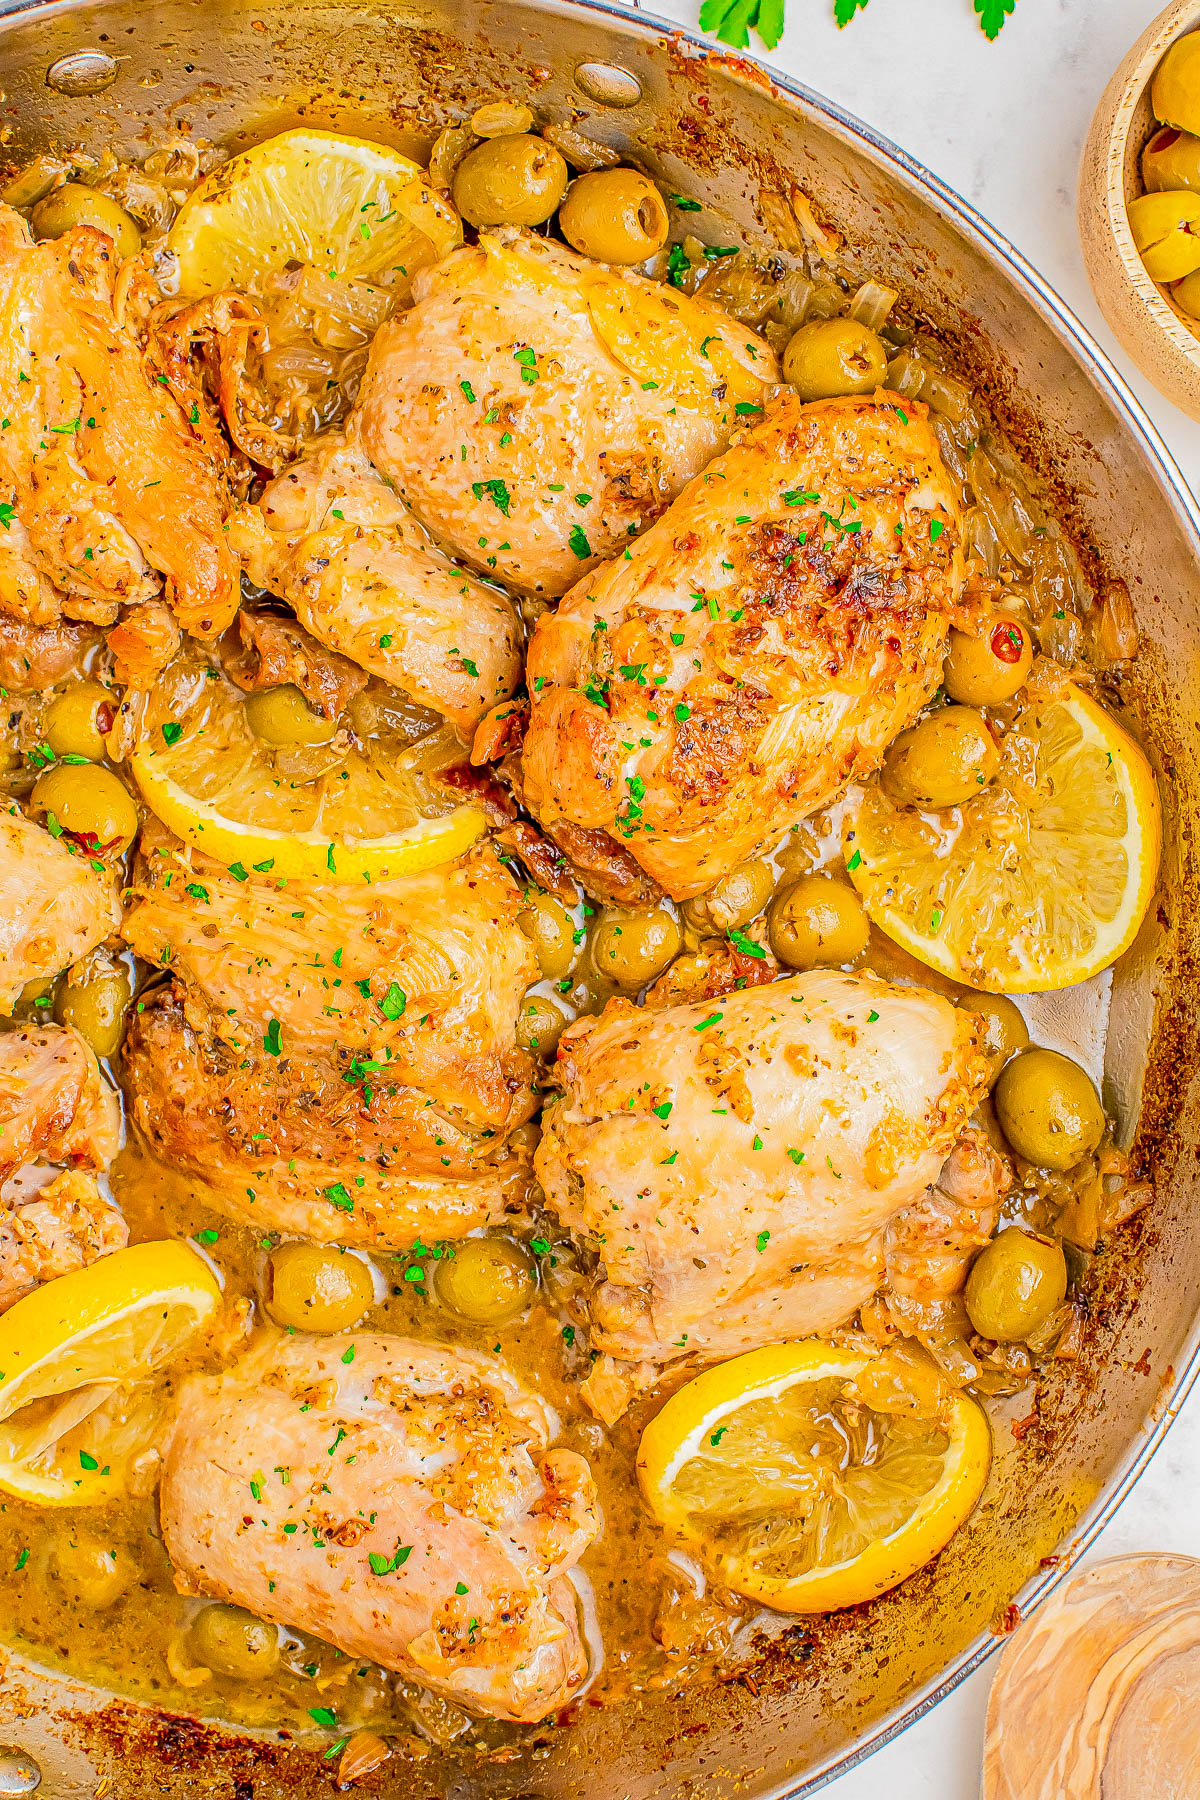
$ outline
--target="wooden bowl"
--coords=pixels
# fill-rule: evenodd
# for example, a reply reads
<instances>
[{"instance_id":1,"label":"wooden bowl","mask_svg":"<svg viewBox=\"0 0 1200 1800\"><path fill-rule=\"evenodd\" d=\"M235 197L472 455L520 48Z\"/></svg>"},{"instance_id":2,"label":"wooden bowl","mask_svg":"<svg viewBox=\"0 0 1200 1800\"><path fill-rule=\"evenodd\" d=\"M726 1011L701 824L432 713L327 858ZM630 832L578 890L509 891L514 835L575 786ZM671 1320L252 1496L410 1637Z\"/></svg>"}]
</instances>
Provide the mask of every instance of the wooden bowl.
<instances>
[{"instance_id":1,"label":"wooden bowl","mask_svg":"<svg viewBox=\"0 0 1200 1800\"><path fill-rule=\"evenodd\" d=\"M1127 204L1144 190L1139 169L1142 149L1157 127L1150 107L1149 82L1164 52L1175 39L1200 26L1200 0L1173 0L1137 41L1111 79L1096 109L1085 145L1080 175L1078 220L1086 272L1101 311L1125 351L1156 388L1188 414L1200 421L1200 322L1189 320L1147 274L1133 241L1127 215Z\"/></svg>"}]
</instances>

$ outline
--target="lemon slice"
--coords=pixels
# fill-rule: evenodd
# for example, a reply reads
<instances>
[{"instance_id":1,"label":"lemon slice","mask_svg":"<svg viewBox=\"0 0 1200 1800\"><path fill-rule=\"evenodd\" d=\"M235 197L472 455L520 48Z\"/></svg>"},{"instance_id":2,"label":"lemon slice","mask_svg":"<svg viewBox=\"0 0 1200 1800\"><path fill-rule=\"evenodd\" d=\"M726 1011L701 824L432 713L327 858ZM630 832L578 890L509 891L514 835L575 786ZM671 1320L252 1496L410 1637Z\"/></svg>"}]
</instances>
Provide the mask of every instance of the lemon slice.
<instances>
[{"instance_id":1,"label":"lemon slice","mask_svg":"<svg viewBox=\"0 0 1200 1800\"><path fill-rule=\"evenodd\" d=\"M255 735L246 719L245 696L214 668L200 685L200 697L183 718L154 725L130 758L130 767L148 808L177 836L238 872L326 882L374 880L416 872L458 857L488 829L481 807L456 804L436 782L437 769L462 756L462 746L446 726L402 747L373 743L365 750L335 744L275 751Z\"/></svg>"},{"instance_id":2,"label":"lemon slice","mask_svg":"<svg viewBox=\"0 0 1200 1800\"><path fill-rule=\"evenodd\" d=\"M824 1612L864 1602L907 1578L940 1551L971 1512L982 1490L990 1464L991 1442L986 1415L964 1395L945 1395L936 1413L876 1410L866 1402L891 1384L877 1382L881 1360L812 1339L749 1353L701 1374L678 1391L646 1428L638 1449L638 1475L649 1505L668 1530L697 1547L719 1580L746 1597L783 1612Z\"/></svg>"},{"instance_id":3,"label":"lemon slice","mask_svg":"<svg viewBox=\"0 0 1200 1800\"><path fill-rule=\"evenodd\" d=\"M156 1370L180 1354L197 1330L215 1314L221 1296L217 1281L200 1256L180 1242L147 1242L104 1256L89 1266L52 1280L17 1302L0 1319L0 1491L50 1506L97 1503L123 1491L131 1460L146 1445L158 1413L148 1385Z\"/></svg>"},{"instance_id":4,"label":"lemon slice","mask_svg":"<svg viewBox=\"0 0 1200 1800\"><path fill-rule=\"evenodd\" d=\"M418 268L440 259L463 240L458 212L414 161L384 146L324 131L290 130L226 161L201 182L184 203L168 234L168 246L178 260L180 294L192 299L229 285L246 290L292 262L312 264L333 280L357 279L405 288Z\"/></svg>"},{"instance_id":5,"label":"lemon slice","mask_svg":"<svg viewBox=\"0 0 1200 1800\"><path fill-rule=\"evenodd\" d=\"M1073 685L1056 695L1031 701L1003 740L1000 772L976 798L938 815L924 814L892 800L877 783L867 788L851 814L844 847L848 871L874 924L919 960L970 987L995 992L1035 992L1071 987L1112 964L1134 939L1155 890L1161 843L1160 807L1153 773L1143 752L1107 711Z\"/></svg>"}]
</instances>

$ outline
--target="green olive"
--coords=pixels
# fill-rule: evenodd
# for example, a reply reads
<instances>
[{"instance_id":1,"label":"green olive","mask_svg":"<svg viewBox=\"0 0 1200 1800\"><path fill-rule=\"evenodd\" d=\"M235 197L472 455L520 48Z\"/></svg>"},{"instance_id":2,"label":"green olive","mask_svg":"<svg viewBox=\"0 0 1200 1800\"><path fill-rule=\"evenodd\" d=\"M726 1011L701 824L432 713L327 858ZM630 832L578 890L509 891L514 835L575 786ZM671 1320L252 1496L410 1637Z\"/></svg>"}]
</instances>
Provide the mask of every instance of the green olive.
<instances>
[{"instance_id":1,"label":"green olive","mask_svg":"<svg viewBox=\"0 0 1200 1800\"><path fill-rule=\"evenodd\" d=\"M559 151L540 136L521 134L489 138L468 152L458 165L453 178L453 198L462 217L474 227L506 225L534 226L548 221L564 195L569 177L568 166Z\"/></svg>"},{"instance_id":2,"label":"green olive","mask_svg":"<svg viewBox=\"0 0 1200 1800\"><path fill-rule=\"evenodd\" d=\"M138 831L138 812L133 798L115 773L101 765L57 764L41 773L32 789L31 802L34 811L53 818L60 827L79 839L90 853L126 849Z\"/></svg>"},{"instance_id":3,"label":"green olive","mask_svg":"<svg viewBox=\"0 0 1200 1800\"><path fill-rule=\"evenodd\" d=\"M537 1286L533 1263L524 1248L499 1234L463 1240L455 1247L453 1256L445 1257L436 1264L435 1289L441 1303L464 1319L481 1324L498 1324L513 1318L528 1308Z\"/></svg>"},{"instance_id":4,"label":"green olive","mask_svg":"<svg viewBox=\"0 0 1200 1800\"><path fill-rule=\"evenodd\" d=\"M847 316L802 324L789 340L783 358L784 379L794 387L802 401L815 401L837 396L870 393L884 384L887 359L883 344L875 332Z\"/></svg>"},{"instance_id":5,"label":"green olive","mask_svg":"<svg viewBox=\"0 0 1200 1800\"><path fill-rule=\"evenodd\" d=\"M1067 1287L1067 1268L1061 1244L1014 1227L1003 1230L983 1248L972 1265L965 1289L965 1305L973 1328L981 1337L1004 1342L1024 1340L1039 1328L1063 1302Z\"/></svg>"},{"instance_id":6,"label":"green olive","mask_svg":"<svg viewBox=\"0 0 1200 1800\"><path fill-rule=\"evenodd\" d=\"M1033 656L1032 636L1021 621L1008 614L1000 614L988 622L980 636L972 636L951 627L948 650L943 670L943 685L951 700L975 707L1000 705L1016 694L1028 678Z\"/></svg>"},{"instance_id":7,"label":"green olive","mask_svg":"<svg viewBox=\"0 0 1200 1800\"><path fill-rule=\"evenodd\" d=\"M961 804L976 796L998 770L1000 760L996 744L981 713L969 706L952 705L936 710L897 737L886 752L880 779L885 791L901 803L936 810Z\"/></svg>"},{"instance_id":8,"label":"green olive","mask_svg":"<svg viewBox=\"0 0 1200 1800\"><path fill-rule=\"evenodd\" d=\"M628 911L605 909L594 927L590 944L590 959L596 975L630 992L635 992L662 972L682 947L682 933L677 919L666 910Z\"/></svg>"},{"instance_id":9,"label":"green olive","mask_svg":"<svg viewBox=\"0 0 1200 1800\"><path fill-rule=\"evenodd\" d=\"M1181 189L1200 190L1200 138L1171 127L1162 127L1147 143L1142 154L1142 170L1144 185L1148 192L1177 191Z\"/></svg>"},{"instance_id":10,"label":"green olive","mask_svg":"<svg viewBox=\"0 0 1200 1800\"><path fill-rule=\"evenodd\" d=\"M1029 1044L1029 1033L1020 1011L1006 995L969 991L960 997L957 1004L966 1011L975 1014L982 1022L981 1047L990 1062L993 1083L1010 1058Z\"/></svg>"},{"instance_id":11,"label":"green olive","mask_svg":"<svg viewBox=\"0 0 1200 1800\"><path fill-rule=\"evenodd\" d=\"M257 736L272 747L319 746L330 742L336 734L336 724L310 707L301 691L291 683L250 693L245 702L246 721Z\"/></svg>"},{"instance_id":12,"label":"green olive","mask_svg":"<svg viewBox=\"0 0 1200 1800\"><path fill-rule=\"evenodd\" d=\"M1143 194L1134 199L1128 206L1128 220L1135 243L1147 272L1155 282L1176 282L1200 268L1200 193L1173 191Z\"/></svg>"},{"instance_id":13,"label":"green olive","mask_svg":"<svg viewBox=\"0 0 1200 1800\"><path fill-rule=\"evenodd\" d=\"M1172 285L1170 289L1170 296L1179 309L1190 317L1200 319L1200 271L1196 271L1182 280Z\"/></svg>"},{"instance_id":14,"label":"green olive","mask_svg":"<svg viewBox=\"0 0 1200 1800\"><path fill-rule=\"evenodd\" d=\"M666 206L655 184L635 169L617 167L581 174L569 185L559 211L559 225L568 242L581 253L606 263L626 265L642 262L663 247L669 234L670 222Z\"/></svg>"},{"instance_id":15,"label":"green olive","mask_svg":"<svg viewBox=\"0 0 1200 1800\"><path fill-rule=\"evenodd\" d=\"M778 891L767 912L768 941L778 961L793 969L838 966L854 961L867 947L870 925L858 897L848 884L814 872Z\"/></svg>"},{"instance_id":16,"label":"green olive","mask_svg":"<svg viewBox=\"0 0 1200 1800\"><path fill-rule=\"evenodd\" d=\"M266 1309L280 1326L330 1333L351 1329L374 1303L374 1284L369 1266L358 1257L334 1247L303 1242L288 1242L273 1252L268 1263Z\"/></svg>"},{"instance_id":17,"label":"green olive","mask_svg":"<svg viewBox=\"0 0 1200 1800\"><path fill-rule=\"evenodd\" d=\"M116 1602L135 1582L139 1571L126 1551L113 1549L107 1541L73 1527L68 1534L55 1539L54 1566L59 1579L91 1610L104 1610Z\"/></svg>"},{"instance_id":18,"label":"green olive","mask_svg":"<svg viewBox=\"0 0 1200 1800\"><path fill-rule=\"evenodd\" d=\"M527 901L518 918L519 927L533 945L541 973L546 979L563 980L572 972L578 958L578 951L575 941L576 926L570 915L554 896L537 892Z\"/></svg>"},{"instance_id":19,"label":"green olive","mask_svg":"<svg viewBox=\"0 0 1200 1800\"><path fill-rule=\"evenodd\" d=\"M1030 1163L1060 1172L1069 1170L1100 1144L1107 1123L1095 1086L1079 1064L1055 1051L1035 1047L1013 1057L1002 1070L994 1092L995 1109L1003 1131L1015 1151Z\"/></svg>"},{"instance_id":20,"label":"green olive","mask_svg":"<svg viewBox=\"0 0 1200 1800\"><path fill-rule=\"evenodd\" d=\"M1159 63L1151 84L1151 104L1154 116L1164 124L1200 135L1200 35L1193 32L1176 39L1170 46Z\"/></svg>"},{"instance_id":21,"label":"green olive","mask_svg":"<svg viewBox=\"0 0 1200 1800\"><path fill-rule=\"evenodd\" d=\"M552 998L529 991L525 996L519 1009L516 1026L516 1040L518 1044L545 1059L554 1055L560 1037L568 1022L567 1015Z\"/></svg>"},{"instance_id":22,"label":"green olive","mask_svg":"<svg viewBox=\"0 0 1200 1800\"><path fill-rule=\"evenodd\" d=\"M704 894L686 902L682 909L685 922L700 934L724 933L748 923L760 914L770 898L774 885L774 877L769 863L759 858L735 868Z\"/></svg>"},{"instance_id":23,"label":"green olive","mask_svg":"<svg viewBox=\"0 0 1200 1800\"><path fill-rule=\"evenodd\" d=\"M105 737L112 727L118 704L112 693L95 680L76 681L58 693L47 708L43 724L44 737L57 757L81 757L90 762L99 762L105 755Z\"/></svg>"},{"instance_id":24,"label":"green olive","mask_svg":"<svg viewBox=\"0 0 1200 1800\"><path fill-rule=\"evenodd\" d=\"M83 184L68 182L56 188L34 207L30 219L37 239L57 239L75 226L84 225L99 229L113 240L118 256L123 258L136 254L141 247L141 234L134 220L111 196Z\"/></svg>"},{"instance_id":25,"label":"green olive","mask_svg":"<svg viewBox=\"0 0 1200 1800\"><path fill-rule=\"evenodd\" d=\"M54 1008L54 1016L60 1024L75 1028L99 1058L116 1057L124 1034L125 1020L132 994L132 985L127 969L115 963L111 968L101 969L82 980L64 979L58 988Z\"/></svg>"},{"instance_id":26,"label":"green olive","mask_svg":"<svg viewBox=\"0 0 1200 1800\"><path fill-rule=\"evenodd\" d=\"M281 1662L278 1627L235 1605L216 1604L205 1607L194 1619L190 1631L191 1647L198 1661L218 1674L237 1680L254 1681L265 1679L273 1675Z\"/></svg>"}]
</instances>

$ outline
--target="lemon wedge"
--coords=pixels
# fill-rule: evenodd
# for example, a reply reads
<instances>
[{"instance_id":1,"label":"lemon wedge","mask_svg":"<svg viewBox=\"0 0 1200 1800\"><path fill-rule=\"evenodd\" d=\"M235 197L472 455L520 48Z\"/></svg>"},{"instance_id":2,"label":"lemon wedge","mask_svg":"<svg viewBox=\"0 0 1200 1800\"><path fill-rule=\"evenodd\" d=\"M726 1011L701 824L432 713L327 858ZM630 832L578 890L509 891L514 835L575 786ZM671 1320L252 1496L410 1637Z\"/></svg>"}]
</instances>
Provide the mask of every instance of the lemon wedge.
<instances>
[{"instance_id":1,"label":"lemon wedge","mask_svg":"<svg viewBox=\"0 0 1200 1800\"><path fill-rule=\"evenodd\" d=\"M431 185L420 165L384 146L319 130L290 130L228 160L203 180L184 202L168 234L168 247L178 260L179 293L192 299L226 286L247 289L293 262L312 264L333 280L358 279L406 289L416 269L439 260L462 241L461 220L448 198Z\"/></svg>"},{"instance_id":2,"label":"lemon wedge","mask_svg":"<svg viewBox=\"0 0 1200 1800\"><path fill-rule=\"evenodd\" d=\"M896 802L876 783L867 788L850 815L844 845L847 869L873 922L920 961L971 987L993 992L1037 992L1071 987L1109 966L1133 941L1155 890L1161 844L1160 808L1153 772L1142 750L1104 707L1073 685L1053 695L1032 699L1003 740L999 773L974 799L934 816Z\"/></svg>"},{"instance_id":3,"label":"lemon wedge","mask_svg":"<svg viewBox=\"0 0 1200 1800\"><path fill-rule=\"evenodd\" d=\"M146 805L176 836L239 873L331 883L381 879L414 873L456 858L487 831L487 818L480 806L454 803L436 781L438 768L462 757L462 746L446 726L403 748L371 742L367 749L307 745L281 751L264 744L247 723L244 695L214 668L186 717L152 726L128 761Z\"/></svg>"},{"instance_id":4,"label":"lemon wedge","mask_svg":"<svg viewBox=\"0 0 1200 1800\"><path fill-rule=\"evenodd\" d=\"M674 1535L696 1547L719 1580L746 1597L783 1612L826 1612L864 1602L906 1579L939 1552L970 1514L983 1488L990 1464L991 1438L985 1413L964 1395L945 1393L936 1409L876 1411L869 1403L892 1385L875 1381L882 1360L811 1339L752 1352L702 1373L673 1395L643 1433L636 1463L643 1492L653 1512Z\"/></svg>"},{"instance_id":5,"label":"lemon wedge","mask_svg":"<svg viewBox=\"0 0 1200 1800\"><path fill-rule=\"evenodd\" d=\"M197 1331L215 1314L221 1297L217 1281L201 1257L182 1243L164 1241L139 1244L107 1255L87 1267L52 1280L17 1302L0 1319L0 1491L42 1504L70 1506L101 1502L124 1490L130 1462L146 1445L158 1413L148 1386L156 1371L180 1354Z\"/></svg>"}]
</instances>

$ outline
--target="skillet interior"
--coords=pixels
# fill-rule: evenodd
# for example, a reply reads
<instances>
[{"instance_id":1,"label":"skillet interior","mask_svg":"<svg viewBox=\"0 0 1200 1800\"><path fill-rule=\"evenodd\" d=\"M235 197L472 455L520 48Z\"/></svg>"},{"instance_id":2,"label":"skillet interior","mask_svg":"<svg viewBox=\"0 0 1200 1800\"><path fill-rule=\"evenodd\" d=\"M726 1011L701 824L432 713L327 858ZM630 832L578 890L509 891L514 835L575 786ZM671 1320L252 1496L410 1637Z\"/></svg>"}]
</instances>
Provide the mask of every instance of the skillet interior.
<instances>
[{"instance_id":1,"label":"skillet interior","mask_svg":"<svg viewBox=\"0 0 1200 1800\"><path fill-rule=\"evenodd\" d=\"M984 394L1032 469L1051 486L1091 576L1123 575L1138 609L1143 650L1121 695L1162 776L1168 839L1161 901L1114 980L1104 1093L1128 1137L1140 1109L1135 1168L1157 1181L1158 1198L1096 1263L1089 1334L1079 1363L1052 1367L1038 1420L1017 1442L1000 1427L997 1473L983 1504L935 1565L878 1602L792 1632L762 1659L753 1691L741 1681L610 1712L589 1709L519 1761L478 1766L435 1754L419 1765L393 1762L369 1777L362 1791L395 1796L723 1796L808 1792L852 1754L855 1741L902 1721L943 1678L964 1667L1024 1582L1105 1504L1149 1445L1149 1428L1185 1387L1200 1286L1200 1253L1193 1238L1198 897L1192 842L1200 698L1191 591L1197 536L1193 505L1077 329L914 169L894 160L819 103L774 89L764 72L639 19L571 3L362 4L341 0L250 6L235 0L99 0L19 9L0 23L0 84L8 153L18 162L53 140L137 156L178 123L235 147L301 120L408 144L427 141L454 111L488 96L530 95L545 117L586 116L588 132L655 157L671 186L705 192L753 244L770 242L771 197L799 182L847 240L847 263L891 281L947 342L950 361ZM113 1795L210 1793L258 1800L331 1792L332 1766L275 1738L249 1739L112 1703L8 1661L1 1700L6 1735L39 1757L48 1794L92 1793L99 1773ZM45 85L55 59L84 48L115 58L116 78L100 92L70 97ZM643 98L630 108L597 107L573 80L578 64L610 59L637 76Z\"/></svg>"}]
</instances>

